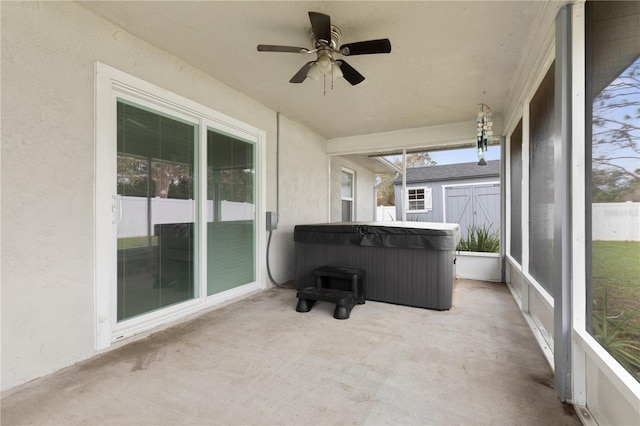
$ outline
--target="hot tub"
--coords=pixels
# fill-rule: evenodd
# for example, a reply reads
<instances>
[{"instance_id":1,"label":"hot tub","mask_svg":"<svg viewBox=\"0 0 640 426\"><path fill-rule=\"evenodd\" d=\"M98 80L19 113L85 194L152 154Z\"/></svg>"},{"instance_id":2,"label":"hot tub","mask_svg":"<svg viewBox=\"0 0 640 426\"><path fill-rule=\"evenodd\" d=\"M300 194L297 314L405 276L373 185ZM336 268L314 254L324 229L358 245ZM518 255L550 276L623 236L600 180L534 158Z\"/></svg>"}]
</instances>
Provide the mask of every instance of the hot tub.
<instances>
[{"instance_id":1,"label":"hot tub","mask_svg":"<svg viewBox=\"0 0 640 426\"><path fill-rule=\"evenodd\" d=\"M416 222L345 222L323 224L297 225L294 230L296 275L298 289L314 286L313 270L324 265L339 266L365 270L365 299L438 310L447 310L451 308L453 287L455 276L455 248L460 238L459 226L455 224Z\"/></svg>"}]
</instances>

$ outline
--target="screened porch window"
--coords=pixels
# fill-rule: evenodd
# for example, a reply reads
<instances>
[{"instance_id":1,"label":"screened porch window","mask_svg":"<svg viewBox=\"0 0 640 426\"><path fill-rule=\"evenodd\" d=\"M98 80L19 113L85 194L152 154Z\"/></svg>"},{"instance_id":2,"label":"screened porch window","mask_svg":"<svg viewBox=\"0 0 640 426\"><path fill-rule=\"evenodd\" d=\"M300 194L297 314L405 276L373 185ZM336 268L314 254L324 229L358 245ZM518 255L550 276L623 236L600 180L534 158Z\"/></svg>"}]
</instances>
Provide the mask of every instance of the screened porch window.
<instances>
[{"instance_id":1,"label":"screened porch window","mask_svg":"<svg viewBox=\"0 0 640 426\"><path fill-rule=\"evenodd\" d=\"M536 280L549 294L553 293L554 206L555 184L554 162L556 158L554 151L554 116L555 64L552 64L530 103L529 156L530 160L529 165L529 272Z\"/></svg>"},{"instance_id":2,"label":"screened porch window","mask_svg":"<svg viewBox=\"0 0 640 426\"><path fill-rule=\"evenodd\" d=\"M587 181L589 205L587 228L587 290L587 329L593 336L636 380L640 380L640 233L640 34L637 23L640 12L640 2L587 2L587 91L589 99L587 106L587 134L591 136L586 145L591 151L587 158L591 171Z\"/></svg>"},{"instance_id":3,"label":"screened porch window","mask_svg":"<svg viewBox=\"0 0 640 426\"><path fill-rule=\"evenodd\" d=\"M520 120L510 137L510 154L511 184L510 188L511 202L511 211L510 254L516 261L522 264L522 171L522 120Z\"/></svg>"}]
</instances>

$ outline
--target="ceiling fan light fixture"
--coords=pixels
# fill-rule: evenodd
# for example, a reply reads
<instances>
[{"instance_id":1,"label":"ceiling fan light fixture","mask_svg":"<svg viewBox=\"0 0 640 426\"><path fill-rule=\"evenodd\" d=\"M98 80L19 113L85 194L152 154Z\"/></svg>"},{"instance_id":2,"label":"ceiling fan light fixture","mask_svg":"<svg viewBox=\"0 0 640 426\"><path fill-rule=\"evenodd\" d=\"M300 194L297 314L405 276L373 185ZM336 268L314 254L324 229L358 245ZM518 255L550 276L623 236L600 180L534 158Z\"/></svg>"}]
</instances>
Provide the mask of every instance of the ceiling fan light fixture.
<instances>
[{"instance_id":1,"label":"ceiling fan light fixture","mask_svg":"<svg viewBox=\"0 0 640 426\"><path fill-rule=\"evenodd\" d=\"M307 76L309 78L315 81L319 81L320 78L323 74L319 67L317 63L314 63L308 71Z\"/></svg>"},{"instance_id":2,"label":"ceiling fan light fixture","mask_svg":"<svg viewBox=\"0 0 640 426\"><path fill-rule=\"evenodd\" d=\"M341 69L338 63L336 62L334 62L332 68L332 78L334 83L338 78L344 77Z\"/></svg>"},{"instance_id":3,"label":"ceiling fan light fixture","mask_svg":"<svg viewBox=\"0 0 640 426\"><path fill-rule=\"evenodd\" d=\"M320 54L316 62L317 65L319 69L323 74L327 74L331 73L332 66L332 62L333 62L329 54L325 53L321 53L323 54Z\"/></svg>"}]
</instances>

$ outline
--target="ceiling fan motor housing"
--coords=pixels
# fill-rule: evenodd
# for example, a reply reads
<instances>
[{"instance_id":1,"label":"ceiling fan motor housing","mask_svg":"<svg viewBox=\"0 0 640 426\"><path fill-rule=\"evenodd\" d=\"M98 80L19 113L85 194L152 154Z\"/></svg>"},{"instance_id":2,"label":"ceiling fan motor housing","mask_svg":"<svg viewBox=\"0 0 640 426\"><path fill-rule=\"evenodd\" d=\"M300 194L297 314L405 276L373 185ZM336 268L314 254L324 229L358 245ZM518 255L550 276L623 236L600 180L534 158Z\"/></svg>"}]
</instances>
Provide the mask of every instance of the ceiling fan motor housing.
<instances>
[{"instance_id":1,"label":"ceiling fan motor housing","mask_svg":"<svg viewBox=\"0 0 640 426\"><path fill-rule=\"evenodd\" d=\"M310 28L309 31L310 38L315 49L322 50L329 48L329 49L336 50L340 44L340 40L342 36L342 32L337 26L331 25L331 40L326 44L322 42L317 40L313 31L313 28Z\"/></svg>"}]
</instances>

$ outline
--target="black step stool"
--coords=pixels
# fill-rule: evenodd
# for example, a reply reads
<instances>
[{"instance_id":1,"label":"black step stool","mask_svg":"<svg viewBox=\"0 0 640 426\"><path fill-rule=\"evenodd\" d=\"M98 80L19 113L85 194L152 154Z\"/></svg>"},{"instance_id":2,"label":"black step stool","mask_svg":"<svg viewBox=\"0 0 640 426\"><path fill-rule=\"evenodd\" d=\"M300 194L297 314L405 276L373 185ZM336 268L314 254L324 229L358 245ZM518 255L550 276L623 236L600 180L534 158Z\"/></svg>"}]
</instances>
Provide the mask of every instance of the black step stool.
<instances>
[{"instance_id":1,"label":"black step stool","mask_svg":"<svg viewBox=\"0 0 640 426\"><path fill-rule=\"evenodd\" d=\"M317 300L337 304L334 313L334 318L339 319L348 319L351 311L355 304L365 304L364 277L364 271L359 269L330 266L323 266L312 271L315 277L315 287L308 287L298 291L297 296L299 300L295 311L302 312L309 312ZM325 279L332 279L346 281L348 286L349 290L342 290L331 288L325 286Z\"/></svg>"}]
</instances>

